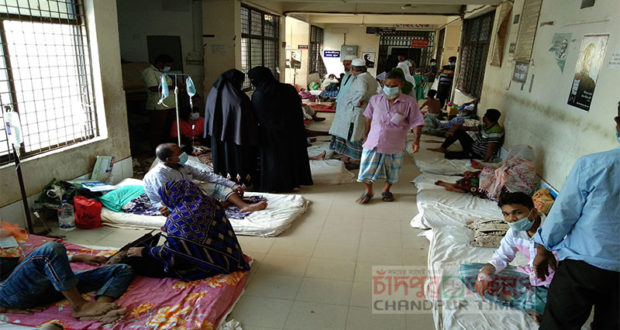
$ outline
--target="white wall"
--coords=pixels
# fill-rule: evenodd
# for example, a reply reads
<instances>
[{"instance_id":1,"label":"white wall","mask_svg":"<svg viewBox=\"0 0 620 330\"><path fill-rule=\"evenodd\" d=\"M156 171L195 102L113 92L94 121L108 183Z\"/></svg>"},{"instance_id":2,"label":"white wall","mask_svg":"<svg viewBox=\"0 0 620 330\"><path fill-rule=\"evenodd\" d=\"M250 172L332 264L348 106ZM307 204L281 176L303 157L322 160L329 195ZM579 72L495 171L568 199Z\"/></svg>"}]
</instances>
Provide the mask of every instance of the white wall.
<instances>
[{"instance_id":1,"label":"white wall","mask_svg":"<svg viewBox=\"0 0 620 330\"><path fill-rule=\"evenodd\" d=\"M85 0L85 11L91 49L96 110L100 121L101 136L95 140L65 148L23 161L22 166L27 195L31 196L39 193L44 186L53 178L60 180L72 179L91 172L97 155L112 155L122 164L131 163L124 90L122 88L122 76L120 64L120 55L116 9L116 2L105 0ZM19 210L21 205L12 204L21 198L14 166L0 166L0 216L3 220L19 223L23 220L11 212L9 217L3 208L11 203L14 209ZM118 167L118 180L126 176L132 176L131 166L122 165Z\"/></svg>"},{"instance_id":2,"label":"white wall","mask_svg":"<svg viewBox=\"0 0 620 330\"><path fill-rule=\"evenodd\" d=\"M538 26L527 81L522 90L520 83L511 82L514 63L508 52L508 45L516 40L517 25L512 24L512 16L521 12L524 0L516 0L510 22L502 67L489 66L490 57L488 57L480 105L482 109L493 107L501 110L506 132L506 148L518 144L530 144L538 153L537 172L555 188L561 188L570 169L579 156L617 147L613 120L619 99L620 69L607 67L612 51L620 46L620 1L597 1L593 8L580 9L580 2L567 2L563 0L543 0L539 22L554 21L553 25ZM572 82L579 50L584 34L610 33L604 63L599 74L590 110L586 111L567 105L567 101ZM563 73L561 71L549 49L555 32L573 34ZM530 79L533 74L534 80L530 90ZM496 31L498 24L497 20L493 26Z\"/></svg>"},{"instance_id":3,"label":"white wall","mask_svg":"<svg viewBox=\"0 0 620 330\"><path fill-rule=\"evenodd\" d=\"M186 63L186 56L191 52L202 54L201 19L201 2L189 0L117 0L118 10L118 25L120 33L121 56L124 60L134 62L140 61L148 62L147 36L152 35L179 36L181 40L181 45L183 60L183 67L185 72L191 74L198 90L202 90L202 82L204 74L203 65L195 65Z\"/></svg>"},{"instance_id":4,"label":"white wall","mask_svg":"<svg viewBox=\"0 0 620 330\"><path fill-rule=\"evenodd\" d=\"M297 19L289 17L285 17L285 33L286 49L282 49L285 54L287 49L298 50L299 45L309 45L310 41L310 25L307 23ZM309 49L301 49L301 68L296 70L291 68L285 68L285 82L298 85L302 88L307 88L307 81L309 70Z\"/></svg>"},{"instance_id":5,"label":"white wall","mask_svg":"<svg viewBox=\"0 0 620 330\"><path fill-rule=\"evenodd\" d=\"M358 52L357 56L361 57L362 53L367 52L375 52L375 68L369 68L367 71L376 77L376 69L379 47L379 36L374 34L366 34L366 27L355 24L325 24L324 33L324 50L340 50L345 41L347 45L358 45ZM339 58L324 58L328 74L333 73L337 75L345 71Z\"/></svg>"}]
</instances>

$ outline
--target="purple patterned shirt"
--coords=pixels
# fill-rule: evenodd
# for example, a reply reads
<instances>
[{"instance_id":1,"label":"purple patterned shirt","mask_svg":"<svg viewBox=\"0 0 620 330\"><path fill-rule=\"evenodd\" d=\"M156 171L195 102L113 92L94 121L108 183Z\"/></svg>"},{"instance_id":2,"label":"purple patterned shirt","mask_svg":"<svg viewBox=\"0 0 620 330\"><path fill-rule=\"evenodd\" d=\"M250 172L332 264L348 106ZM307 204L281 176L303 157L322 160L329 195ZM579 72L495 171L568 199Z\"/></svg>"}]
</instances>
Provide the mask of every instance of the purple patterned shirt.
<instances>
[{"instance_id":1,"label":"purple patterned shirt","mask_svg":"<svg viewBox=\"0 0 620 330\"><path fill-rule=\"evenodd\" d=\"M364 113L365 118L371 119L371 128L365 143L363 145L364 149L371 150L376 149L377 153L388 154L396 154L402 152L405 146L407 131L415 127L424 125L424 118L415 99L407 95L400 94L391 105L386 97L382 94L377 94L371 97Z\"/></svg>"}]
</instances>

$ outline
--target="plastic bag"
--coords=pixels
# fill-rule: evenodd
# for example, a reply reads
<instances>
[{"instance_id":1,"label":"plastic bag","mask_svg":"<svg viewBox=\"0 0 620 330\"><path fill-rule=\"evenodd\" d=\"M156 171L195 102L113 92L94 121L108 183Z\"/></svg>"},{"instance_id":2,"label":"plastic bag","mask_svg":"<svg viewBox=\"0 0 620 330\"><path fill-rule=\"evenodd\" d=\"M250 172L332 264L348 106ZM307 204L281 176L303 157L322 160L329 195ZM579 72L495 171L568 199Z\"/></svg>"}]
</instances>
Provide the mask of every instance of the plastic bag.
<instances>
[{"instance_id":1,"label":"plastic bag","mask_svg":"<svg viewBox=\"0 0 620 330\"><path fill-rule=\"evenodd\" d=\"M73 198L75 209L75 217L76 227L84 229L89 229L101 227L101 213L102 205L99 201L91 200L81 196L76 196Z\"/></svg>"}]
</instances>

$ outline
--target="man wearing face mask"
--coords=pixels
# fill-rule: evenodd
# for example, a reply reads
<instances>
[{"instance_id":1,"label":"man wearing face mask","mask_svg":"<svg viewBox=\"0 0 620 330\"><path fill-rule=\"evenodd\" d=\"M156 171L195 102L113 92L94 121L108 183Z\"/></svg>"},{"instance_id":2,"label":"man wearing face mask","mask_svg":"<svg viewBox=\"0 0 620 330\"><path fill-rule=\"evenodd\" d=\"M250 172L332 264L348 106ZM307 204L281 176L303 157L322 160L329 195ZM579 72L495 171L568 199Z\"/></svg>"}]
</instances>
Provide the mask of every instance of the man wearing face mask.
<instances>
[{"instance_id":1,"label":"man wearing face mask","mask_svg":"<svg viewBox=\"0 0 620 330\"><path fill-rule=\"evenodd\" d=\"M162 205L159 191L167 183L171 181L178 181L183 179L188 181L197 180L201 181L205 183L200 185L201 189L207 194L222 202L229 202L239 207L241 212L251 212L265 209L268 204L264 201L252 204L247 203L242 199L244 188L221 176L211 172L204 171L186 164L189 156L178 146L172 143L166 143L158 146L156 150L156 155L160 162L147 172L144 178L144 184L146 193L153 206L159 207L162 215L166 216L170 213L168 209Z\"/></svg>"},{"instance_id":2,"label":"man wearing face mask","mask_svg":"<svg viewBox=\"0 0 620 330\"><path fill-rule=\"evenodd\" d=\"M350 86L346 88L342 96L338 102L335 116L329 132L332 137L330 144L330 149L342 155L342 161L346 164L358 164L361 158L362 148L362 140L364 136L365 128L365 120L363 114L369 99L372 95L376 93L378 84L375 78L371 74L366 71L366 62L362 59L356 59L352 61L352 71L354 78Z\"/></svg>"},{"instance_id":3,"label":"man wearing face mask","mask_svg":"<svg viewBox=\"0 0 620 330\"><path fill-rule=\"evenodd\" d=\"M419 141L424 120L419 108L415 99L401 93L401 89L404 84L405 78L400 70L391 70L386 76L381 93L371 97L364 113L365 121L365 128L363 149L359 173L357 181L364 184L364 192L357 201L360 205L368 203L373 196L373 182L380 180L385 180L382 192L382 200L388 202L394 201L394 196L390 191L391 185L399 180L407 132L410 130L414 130L414 140L411 146L413 154L419 150Z\"/></svg>"},{"instance_id":4,"label":"man wearing face mask","mask_svg":"<svg viewBox=\"0 0 620 330\"><path fill-rule=\"evenodd\" d=\"M168 75L166 79L168 87L171 90L168 96L161 102L159 102L160 96L159 88L162 74L170 71L173 60L170 56L162 54L156 57L153 63L142 72L142 77L145 85L147 96L145 108L149 114L150 120L150 128L149 132L151 143L151 148L155 149L155 147L167 139L167 129L172 122L175 114L175 103L173 89L173 81Z\"/></svg>"},{"instance_id":5,"label":"man wearing face mask","mask_svg":"<svg viewBox=\"0 0 620 330\"><path fill-rule=\"evenodd\" d=\"M477 263L461 265L459 272L461 278L469 289L476 292L492 302L500 305L524 310L531 314L535 321L539 322L545 306L547 294L547 288L553 276L553 270L549 269L550 275L546 280L539 280L530 264L536 255L535 243L532 237L541 224L545 221L545 216L537 211L530 196L522 192L505 192L499 198L498 205L501 209L505 221L510 227L500 242L500 246L494 253L488 263L484 265ZM528 264L515 267L509 265L515 258L519 250L528 259Z\"/></svg>"},{"instance_id":6,"label":"man wearing face mask","mask_svg":"<svg viewBox=\"0 0 620 330\"><path fill-rule=\"evenodd\" d=\"M448 99L449 101L452 88L452 84L455 70L456 62L456 57L452 55L449 59L448 65L444 65L441 70L439 75L438 90L438 98L440 102L441 107L443 107Z\"/></svg>"},{"instance_id":7,"label":"man wearing face mask","mask_svg":"<svg viewBox=\"0 0 620 330\"><path fill-rule=\"evenodd\" d=\"M578 159L569 174L548 216L547 220L537 231L534 240L537 244L537 255L533 262L538 278L543 279L548 277L548 265L557 270L549 290L548 301L543 317L540 329L580 329L589 317L594 306L594 319L591 325L592 329L620 329L620 323L620 223L620 146L608 151L587 155ZM617 115L614 119L616 126L616 139L620 144L620 102ZM556 267L556 260L549 251L557 252L560 264Z\"/></svg>"}]
</instances>

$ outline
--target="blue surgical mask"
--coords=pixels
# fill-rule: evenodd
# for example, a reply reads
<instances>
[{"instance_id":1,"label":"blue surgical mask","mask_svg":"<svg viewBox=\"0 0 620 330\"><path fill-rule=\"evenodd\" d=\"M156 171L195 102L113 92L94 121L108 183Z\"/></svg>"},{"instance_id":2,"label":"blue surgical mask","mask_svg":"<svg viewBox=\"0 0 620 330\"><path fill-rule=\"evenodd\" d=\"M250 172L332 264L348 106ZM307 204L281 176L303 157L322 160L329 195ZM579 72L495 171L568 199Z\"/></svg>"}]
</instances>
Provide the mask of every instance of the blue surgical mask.
<instances>
[{"instance_id":1,"label":"blue surgical mask","mask_svg":"<svg viewBox=\"0 0 620 330\"><path fill-rule=\"evenodd\" d=\"M618 143L620 143L620 133L619 135L618 131L616 131L616 135Z\"/></svg>"},{"instance_id":2,"label":"blue surgical mask","mask_svg":"<svg viewBox=\"0 0 620 330\"><path fill-rule=\"evenodd\" d=\"M534 222L529 219L529 216L514 222L508 223L510 227L514 231L526 231L530 229L533 225Z\"/></svg>"},{"instance_id":3,"label":"blue surgical mask","mask_svg":"<svg viewBox=\"0 0 620 330\"><path fill-rule=\"evenodd\" d=\"M170 66L164 66L161 71L164 72L170 72L171 68Z\"/></svg>"},{"instance_id":4,"label":"blue surgical mask","mask_svg":"<svg viewBox=\"0 0 620 330\"><path fill-rule=\"evenodd\" d=\"M388 99L393 99L399 96L400 92L400 91L399 87L393 87L383 86L383 92Z\"/></svg>"},{"instance_id":5,"label":"blue surgical mask","mask_svg":"<svg viewBox=\"0 0 620 330\"><path fill-rule=\"evenodd\" d=\"M188 161L189 157L184 151L179 157L179 162L177 163L181 164L185 164Z\"/></svg>"},{"instance_id":6,"label":"blue surgical mask","mask_svg":"<svg viewBox=\"0 0 620 330\"><path fill-rule=\"evenodd\" d=\"M190 115L191 120L198 120L200 118L200 114L197 112L192 112Z\"/></svg>"}]
</instances>

